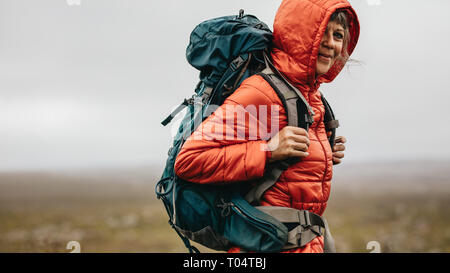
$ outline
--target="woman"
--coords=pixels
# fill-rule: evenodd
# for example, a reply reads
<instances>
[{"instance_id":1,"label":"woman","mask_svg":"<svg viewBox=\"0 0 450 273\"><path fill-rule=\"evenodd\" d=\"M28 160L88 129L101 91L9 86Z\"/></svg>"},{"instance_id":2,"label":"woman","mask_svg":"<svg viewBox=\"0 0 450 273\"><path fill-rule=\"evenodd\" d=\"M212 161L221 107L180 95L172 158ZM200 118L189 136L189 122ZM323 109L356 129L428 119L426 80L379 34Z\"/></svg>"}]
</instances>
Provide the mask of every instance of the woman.
<instances>
[{"instance_id":1,"label":"woman","mask_svg":"<svg viewBox=\"0 0 450 273\"><path fill-rule=\"evenodd\" d=\"M285 170L276 183L264 193L260 204L266 206L281 206L310 211L322 215L326 207L330 192L333 164L339 164L344 156L346 138L339 136L333 149L329 144L323 121L324 108L318 89L321 83L329 83L339 74L356 45L359 34L359 23L355 12L346 0L284 0L279 8L275 18L273 30L273 48L271 54L273 64L303 95L314 111L314 122L308 131L297 127L287 126L287 117L281 101L268 83L259 75L250 77L231 95L227 99L222 106L206 119L185 143L177 157L175 165L176 174L186 180L199 183L227 183L257 179L263 176L267 163L292 157L296 157L302 159ZM228 134L236 135L237 131L244 129L249 134L251 121L236 120L236 109L244 109L249 119L257 120L259 126L271 128L271 124L275 119L281 131L266 133L262 129L256 132L256 139L244 138L223 138L223 130L204 130L207 128L224 126ZM319 236L303 247L286 251L297 253L313 252L318 253L323 252L323 237ZM267 113L267 118L261 118L262 113L249 113L246 109L253 105L258 106L278 106L280 110L278 114ZM237 252L240 248L232 248L229 252Z\"/></svg>"}]
</instances>

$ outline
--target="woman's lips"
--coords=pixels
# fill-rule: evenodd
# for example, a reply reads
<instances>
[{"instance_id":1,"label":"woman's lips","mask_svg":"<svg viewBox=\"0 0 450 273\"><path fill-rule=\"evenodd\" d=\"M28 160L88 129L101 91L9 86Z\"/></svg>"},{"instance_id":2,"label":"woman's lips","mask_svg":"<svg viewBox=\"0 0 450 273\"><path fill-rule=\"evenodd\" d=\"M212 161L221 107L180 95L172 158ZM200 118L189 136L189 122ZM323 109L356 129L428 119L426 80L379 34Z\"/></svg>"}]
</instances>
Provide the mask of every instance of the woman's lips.
<instances>
[{"instance_id":1,"label":"woman's lips","mask_svg":"<svg viewBox=\"0 0 450 273\"><path fill-rule=\"evenodd\" d=\"M330 62L332 59L332 57L331 56L319 54L319 56L318 54L319 60L326 62Z\"/></svg>"}]
</instances>

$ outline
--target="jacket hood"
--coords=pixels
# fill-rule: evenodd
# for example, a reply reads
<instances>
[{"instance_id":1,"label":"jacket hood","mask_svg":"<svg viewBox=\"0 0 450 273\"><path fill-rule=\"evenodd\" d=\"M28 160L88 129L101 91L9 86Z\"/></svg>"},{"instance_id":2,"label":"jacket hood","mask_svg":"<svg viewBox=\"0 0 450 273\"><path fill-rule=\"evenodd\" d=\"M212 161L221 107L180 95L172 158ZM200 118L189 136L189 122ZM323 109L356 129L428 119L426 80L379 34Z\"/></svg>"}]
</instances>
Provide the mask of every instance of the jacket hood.
<instances>
[{"instance_id":1,"label":"jacket hood","mask_svg":"<svg viewBox=\"0 0 450 273\"><path fill-rule=\"evenodd\" d=\"M337 60L327 73L318 77L317 82L315 76L315 70L319 47L330 18L335 11L340 10L347 12L349 28L350 38L347 49L348 55L351 55L357 43L359 36L359 22L356 13L347 0L283 0L279 8L275 17L273 29L273 41L272 58L275 66L293 83L307 88L325 82L331 82L340 72L343 68L347 60Z\"/></svg>"}]
</instances>

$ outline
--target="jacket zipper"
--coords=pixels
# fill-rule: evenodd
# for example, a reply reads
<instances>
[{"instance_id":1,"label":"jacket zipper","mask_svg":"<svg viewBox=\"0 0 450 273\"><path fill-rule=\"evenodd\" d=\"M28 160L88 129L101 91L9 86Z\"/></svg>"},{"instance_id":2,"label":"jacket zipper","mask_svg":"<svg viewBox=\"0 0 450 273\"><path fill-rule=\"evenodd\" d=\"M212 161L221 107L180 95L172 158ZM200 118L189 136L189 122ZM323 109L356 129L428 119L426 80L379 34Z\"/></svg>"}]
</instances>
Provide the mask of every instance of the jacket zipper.
<instances>
[{"instance_id":1,"label":"jacket zipper","mask_svg":"<svg viewBox=\"0 0 450 273\"><path fill-rule=\"evenodd\" d=\"M325 157L325 167L321 184L322 198L323 201L324 199L324 194L323 190L324 188L324 184L328 167L328 162L326 150L322 142L319 137L319 135L317 131L318 130L318 126L315 127L314 131L317 138L317 139L321 145L323 153ZM320 116L321 115L319 120L322 120L323 116L322 112L320 112ZM316 84L313 85L316 86ZM312 89L311 87L310 90Z\"/></svg>"},{"instance_id":2,"label":"jacket zipper","mask_svg":"<svg viewBox=\"0 0 450 273\"><path fill-rule=\"evenodd\" d=\"M317 130L317 126L315 130L316 136L322 147L322 150L324 154L325 158L325 167L323 175L322 184L321 186L322 190L322 199L324 199L324 191L323 193L324 184L326 176L328 165L328 161L327 157L326 150L322 142L319 138L319 136Z\"/></svg>"}]
</instances>

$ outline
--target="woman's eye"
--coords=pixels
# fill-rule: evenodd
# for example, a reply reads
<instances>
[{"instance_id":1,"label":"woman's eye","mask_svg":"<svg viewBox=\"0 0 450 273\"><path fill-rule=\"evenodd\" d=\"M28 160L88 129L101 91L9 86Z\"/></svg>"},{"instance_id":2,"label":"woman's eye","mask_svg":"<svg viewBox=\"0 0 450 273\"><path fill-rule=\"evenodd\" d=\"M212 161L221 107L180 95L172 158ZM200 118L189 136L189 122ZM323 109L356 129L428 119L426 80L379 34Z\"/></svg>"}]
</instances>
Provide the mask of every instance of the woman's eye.
<instances>
[{"instance_id":1,"label":"woman's eye","mask_svg":"<svg viewBox=\"0 0 450 273\"><path fill-rule=\"evenodd\" d=\"M334 36L339 39L343 39L343 34L339 33L340 32L336 32L335 34L334 32Z\"/></svg>"}]
</instances>

